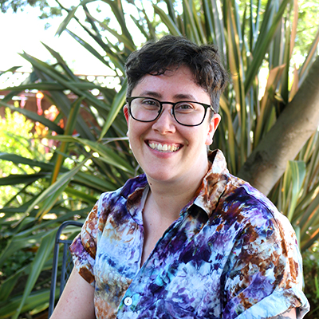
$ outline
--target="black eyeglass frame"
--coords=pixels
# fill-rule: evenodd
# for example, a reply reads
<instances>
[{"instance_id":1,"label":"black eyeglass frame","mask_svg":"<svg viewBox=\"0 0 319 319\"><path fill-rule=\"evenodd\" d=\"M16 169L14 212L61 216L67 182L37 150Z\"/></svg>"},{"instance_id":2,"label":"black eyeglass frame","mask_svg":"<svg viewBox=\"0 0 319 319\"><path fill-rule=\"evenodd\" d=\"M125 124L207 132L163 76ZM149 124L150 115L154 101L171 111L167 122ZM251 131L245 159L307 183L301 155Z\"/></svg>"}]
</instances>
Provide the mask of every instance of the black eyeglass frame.
<instances>
[{"instance_id":1,"label":"black eyeglass frame","mask_svg":"<svg viewBox=\"0 0 319 319\"><path fill-rule=\"evenodd\" d=\"M163 104L168 104L172 105L172 111L171 113L178 124L179 123L180 125L192 127L201 125L203 122L206 116L207 110L209 107L213 112L214 114L218 114L217 113L213 108L212 106L207 104L193 101L179 101L175 103L166 101L160 101L154 98L150 97L141 96L138 96L134 97L129 97L125 99L128 104L129 113L134 120L141 122L151 122L155 121L159 118L163 111ZM184 124L180 122L176 119L175 112L175 106L180 103L183 103L181 102L194 103L199 104L203 106L205 110L205 112L202 121L198 124L194 125L190 124ZM158 114L155 119L146 121L147 120L141 120L137 119L132 115L131 108L131 103L134 99L138 99L136 98L142 98L151 99L157 101L160 105L160 110L159 108Z\"/></svg>"}]
</instances>

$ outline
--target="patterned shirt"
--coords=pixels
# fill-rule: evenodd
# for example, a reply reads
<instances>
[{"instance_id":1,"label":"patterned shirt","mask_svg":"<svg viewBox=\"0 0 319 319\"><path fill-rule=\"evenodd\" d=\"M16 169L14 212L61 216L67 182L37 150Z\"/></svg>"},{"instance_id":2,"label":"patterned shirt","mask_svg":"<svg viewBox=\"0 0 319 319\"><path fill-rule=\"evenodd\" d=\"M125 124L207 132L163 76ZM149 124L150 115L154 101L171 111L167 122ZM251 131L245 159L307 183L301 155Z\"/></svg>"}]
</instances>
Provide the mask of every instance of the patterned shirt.
<instances>
[{"instance_id":1,"label":"patterned shirt","mask_svg":"<svg viewBox=\"0 0 319 319\"><path fill-rule=\"evenodd\" d=\"M96 318L156 318L160 319L177 318L197 319L212 318L266 318L278 315L293 307L297 307L297 318L302 318L309 310L308 302L302 291L302 263L295 234L289 222L266 197L244 181L231 175L226 168L226 163L223 155L219 150L209 154L209 159L213 164L202 182L193 199L180 211L180 216L164 233L143 265L141 263L143 248L143 208L149 189L146 177L142 175L127 181L125 185L116 191L102 194L100 198L89 215L80 233L73 242L71 249L75 265L81 276L95 287L94 299Z\"/></svg>"}]
</instances>

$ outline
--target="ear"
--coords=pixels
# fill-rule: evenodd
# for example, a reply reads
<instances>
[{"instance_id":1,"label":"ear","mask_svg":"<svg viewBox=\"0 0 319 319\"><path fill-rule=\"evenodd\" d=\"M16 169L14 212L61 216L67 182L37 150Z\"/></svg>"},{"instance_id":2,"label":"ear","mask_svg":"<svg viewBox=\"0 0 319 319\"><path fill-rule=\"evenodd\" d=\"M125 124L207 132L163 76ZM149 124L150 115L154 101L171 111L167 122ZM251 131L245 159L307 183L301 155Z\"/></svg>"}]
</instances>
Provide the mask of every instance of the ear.
<instances>
[{"instance_id":1,"label":"ear","mask_svg":"<svg viewBox=\"0 0 319 319\"><path fill-rule=\"evenodd\" d=\"M127 104L126 104L123 109L123 112L127 122L128 125L129 122L129 112Z\"/></svg>"},{"instance_id":2,"label":"ear","mask_svg":"<svg viewBox=\"0 0 319 319\"><path fill-rule=\"evenodd\" d=\"M208 130L206 139L205 144L207 145L211 145L212 143L213 137L216 130L218 126L221 119L220 115L215 113L210 121L208 126Z\"/></svg>"}]
</instances>

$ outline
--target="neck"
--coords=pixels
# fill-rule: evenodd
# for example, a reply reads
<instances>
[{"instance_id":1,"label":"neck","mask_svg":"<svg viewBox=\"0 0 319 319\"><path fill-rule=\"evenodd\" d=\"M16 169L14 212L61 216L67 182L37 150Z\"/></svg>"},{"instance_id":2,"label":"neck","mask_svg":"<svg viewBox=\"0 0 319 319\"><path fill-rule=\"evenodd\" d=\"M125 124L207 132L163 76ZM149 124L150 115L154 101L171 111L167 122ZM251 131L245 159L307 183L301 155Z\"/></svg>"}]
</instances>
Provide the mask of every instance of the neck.
<instances>
[{"instance_id":1,"label":"neck","mask_svg":"<svg viewBox=\"0 0 319 319\"><path fill-rule=\"evenodd\" d=\"M197 190L201 183L203 178L206 174L209 166L209 162L207 160L207 165L203 167L203 169L196 174L189 175L185 173L184 177L179 180L175 181L162 181L152 180L151 178L147 177L150 188L150 193L149 197L147 201L147 206L152 207L152 211L156 213L160 218L166 219L172 221L176 220L179 216L180 212L185 205L193 198Z\"/></svg>"}]
</instances>

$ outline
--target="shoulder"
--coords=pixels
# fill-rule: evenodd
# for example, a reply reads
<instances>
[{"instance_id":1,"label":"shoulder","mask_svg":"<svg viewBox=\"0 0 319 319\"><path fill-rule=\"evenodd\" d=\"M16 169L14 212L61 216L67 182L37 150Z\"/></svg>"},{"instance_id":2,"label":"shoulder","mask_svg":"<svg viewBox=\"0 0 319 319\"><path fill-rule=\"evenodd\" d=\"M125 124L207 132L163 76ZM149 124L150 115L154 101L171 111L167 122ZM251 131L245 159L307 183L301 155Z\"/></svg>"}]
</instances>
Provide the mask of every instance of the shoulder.
<instances>
[{"instance_id":1,"label":"shoulder","mask_svg":"<svg viewBox=\"0 0 319 319\"><path fill-rule=\"evenodd\" d=\"M262 258L274 258L279 255L283 258L285 263L294 261L300 265L301 259L296 236L292 226L286 217L281 213L277 209L271 201L248 183L231 175L220 201L220 206L224 223L235 229L234 234L235 246L241 250L241 255L244 259L248 258L247 253L257 254ZM243 252L248 249L246 254Z\"/></svg>"},{"instance_id":2,"label":"shoulder","mask_svg":"<svg viewBox=\"0 0 319 319\"><path fill-rule=\"evenodd\" d=\"M102 193L96 205L101 209L105 210L106 208L111 206L114 207L114 206L120 199L122 204L127 201L130 196L136 191L140 189L144 189L147 184L147 180L145 174L143 174L128 180L126 182L122 187L114 191Z\"/></svg>"},{"instance_id":3,"label":"shoulder","mask_svg":"<svg viewBox=\"0 0 319 319\"><path fill-rule=\"evenodd\" d=\"M233 215L243 223L248 222L257 222L256 218L260 222L263 220L273 220L276 224L277 220L280 223L290 224L286 217L280 213L278 211L275 205L264 195L248 183L239 178L229 174L228 182L227 182L224 193L221 197L221 203L227 215Z\"/></svg>"},{"instance_id":4,"label":"shoulder","mask_svg":"<svg viewBox=\"0 0 319 319\"><path fill-rule=\"evenodd\" d=\"M253 258L255 264L262 265L260 270L265 271L270 265L277 265L278 269L289 269L290 279L294 282L300 284L301 276L301 258L296 237L293 228L287 218L281 214L269 199L253 187L248 183L236 177L232 176L223 197L224 218L229 221L234 219L238 226L239 230L236 235L234 249L236 252L234 262L239 262L245 264L251 263Z\"/></svg>"},{"instance_id":5,"label":"shoulder","mask_svg":"<svg viewBox=\"0 0 319 319\"><path fill-rule=\"evenodd\" d=\"M110 214L115 214L119 217L126 212L126 206L128 198L138 190L143 189L147 183L146 176L143 174L131 179L130 179L120 188L114 191L102 193L86 219L82 232L86 232L92 234L99 230L102 231L105 225L107 219Z\"/></svg>"}]
</instances>

